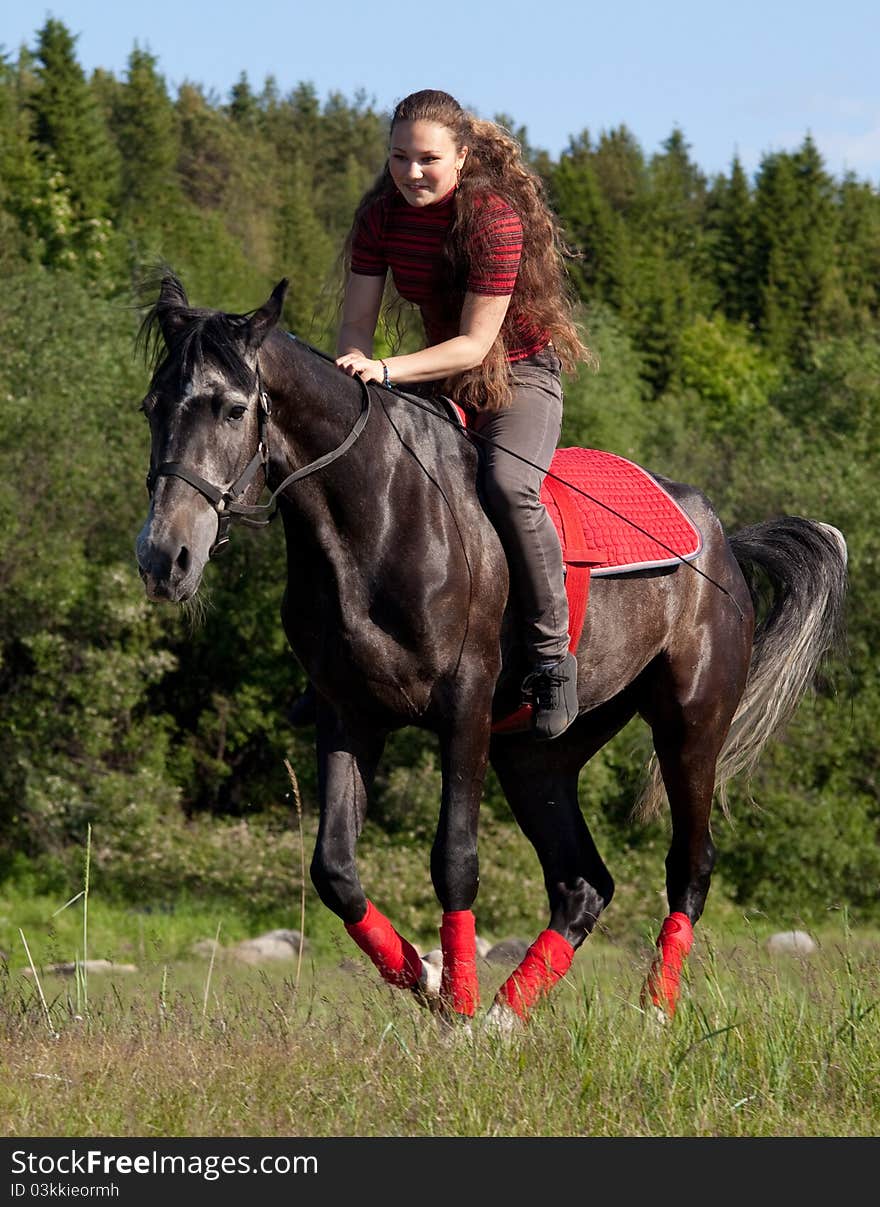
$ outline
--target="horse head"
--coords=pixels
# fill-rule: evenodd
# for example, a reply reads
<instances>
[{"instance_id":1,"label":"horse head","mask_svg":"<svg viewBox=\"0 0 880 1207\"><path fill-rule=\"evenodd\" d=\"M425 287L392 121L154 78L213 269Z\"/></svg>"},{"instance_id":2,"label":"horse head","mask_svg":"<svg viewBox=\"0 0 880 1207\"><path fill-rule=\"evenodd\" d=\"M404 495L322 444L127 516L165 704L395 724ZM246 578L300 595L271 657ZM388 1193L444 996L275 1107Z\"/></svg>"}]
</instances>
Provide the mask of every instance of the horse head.
<instances>
[{"instance_id":1,"label":"horse head","mask_svg":"<svg viewBox=\"0 0 880 1207\"><path fill-rule=\"evenodd\" d=\"M180 280L170 273L162 279L158 300L144 320L142 335L154 348L152 381L141 407L149 422L151 434L150 470L146 481L150 495L149 513L135 543L137 562L149 598L181 603L196 594L208 558L225 544L230 509L246 507L257 498L265 482L264 428L268 417L268 399L261 385L258 361L259 348L280 317L287 281L282 280L259 310L240 315L190 307Z\"/></svg>"}]
</instances>

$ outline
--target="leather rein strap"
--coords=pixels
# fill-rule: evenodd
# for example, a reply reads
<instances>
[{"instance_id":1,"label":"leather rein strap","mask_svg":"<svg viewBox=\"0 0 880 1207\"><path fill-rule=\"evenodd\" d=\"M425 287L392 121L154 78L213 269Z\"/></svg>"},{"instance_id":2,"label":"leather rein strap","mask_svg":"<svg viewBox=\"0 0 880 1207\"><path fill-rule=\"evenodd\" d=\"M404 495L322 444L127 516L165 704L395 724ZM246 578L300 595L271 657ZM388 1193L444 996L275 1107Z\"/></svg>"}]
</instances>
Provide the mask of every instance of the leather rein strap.
<instances>
[{"instance_id":1,"label":"leather rein strap","mask_svg":"<svg viewBox=\"0 0 880 1207\"><path fill-rule=\"evenodd\" d=\"M349 434L336 448L289 474L271 494L266 504L249 505L240 501L253 481L259 469L267 471L269 461L268 422L272 409L268 395L261 385L257 369L260 405L258 447L245 469L235 482L225 490L213 485L183 463L175 461L163 463L147 476L147 490L152 495L159 477L178 477L192 486L211 503L218 515L218 532L208 557L224 549L229 541L229 529L233 520L251 527L265 527L277 514L276 498L289 486L319 471L344 455L364 431L370 415L371 397L367 382L358 379L362 389L361 410Z\"/></svg>"}]
</instances>

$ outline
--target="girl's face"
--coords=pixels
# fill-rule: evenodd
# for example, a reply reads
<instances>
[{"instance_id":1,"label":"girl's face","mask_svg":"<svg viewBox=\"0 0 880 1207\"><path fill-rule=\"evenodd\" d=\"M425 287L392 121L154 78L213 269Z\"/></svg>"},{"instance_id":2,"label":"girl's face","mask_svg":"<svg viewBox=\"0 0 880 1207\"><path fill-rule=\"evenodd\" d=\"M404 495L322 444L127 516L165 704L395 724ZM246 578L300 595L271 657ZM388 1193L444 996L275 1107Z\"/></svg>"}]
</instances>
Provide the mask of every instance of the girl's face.
<instances>
[{"instance_id":1,"label":"girl's face","mask_svg":"<svg viewBox=\"0 0 880 1207\"><path fill-rule=\"evenodd\" d=\"M416 206L427 206L440 200L453 189L457 182L458 173L467 156L467 147L458 148L449 129L439 123L419 121L398 121L392 129L389 159L389 169L395 184L409 204Z\"/></svg>"}]
</instances>

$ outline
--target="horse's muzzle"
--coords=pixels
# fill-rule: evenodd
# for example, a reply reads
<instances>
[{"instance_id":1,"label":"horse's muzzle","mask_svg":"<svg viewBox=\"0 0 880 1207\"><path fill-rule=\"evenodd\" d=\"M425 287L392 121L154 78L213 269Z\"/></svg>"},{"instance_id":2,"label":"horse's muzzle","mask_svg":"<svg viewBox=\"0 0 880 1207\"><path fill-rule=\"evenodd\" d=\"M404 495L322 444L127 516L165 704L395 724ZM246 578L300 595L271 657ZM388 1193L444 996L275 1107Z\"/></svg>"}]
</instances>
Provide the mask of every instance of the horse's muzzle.
<instances>
[{"instance_id":1,"label":"horse's muzzle","mask_svg":"<svg viewBox=\"0 0 880 1207\"><path fill-rule=\"evenodd\" d=\"M139 574L144 584L148 599L159 602L183 603L193 597L200 584L205 563L191 548L169 533L158 539L150 533L149 520L137 538L135 549Z\"/></svg>"}]
</instances>

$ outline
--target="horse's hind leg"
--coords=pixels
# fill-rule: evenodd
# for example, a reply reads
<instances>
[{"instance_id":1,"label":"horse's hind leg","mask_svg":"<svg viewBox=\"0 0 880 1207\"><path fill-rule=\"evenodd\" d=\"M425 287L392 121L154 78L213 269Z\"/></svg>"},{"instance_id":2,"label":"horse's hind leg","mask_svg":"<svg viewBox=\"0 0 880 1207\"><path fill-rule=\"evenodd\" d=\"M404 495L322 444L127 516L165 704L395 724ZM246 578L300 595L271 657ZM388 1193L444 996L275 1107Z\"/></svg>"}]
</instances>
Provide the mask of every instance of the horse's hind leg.
<instances>
[{"instance_id":1,"label":"horse's hind leg","mask_svg":"<svg viewBox=\"0 0 880 1207\"><path fill-rule=\"evenodd\" d=\"M550 910L549 924L533 943L520 965L498 990L488 1020L507 1030L517 1019L525 1022L534 1007L569 969L574 953L592 931L601 912L611 900L614 886L581 814L577 792L578 774L585 756L576 746L577 725L551 745L526 742L501 746L500 741L493 749L493 764L516 820L535 849L542 866Z\"/></svg>"},{"instance_id":2,"label":"horse's hind leg","mask_svg":"<svg viewBox=\"0 0 880 1207\"><path fill-rule=\"evenodd\" d=\"M710 819L718 758L743 688L745 658L741 666L731 653L722 670L710 669L699 682L682 683L670 665L657 676L650 705L641 711L652 727L654 744L671 811L672 839L666 859L666 888L669 911L657 940L658 952L642 992L642 1005L651 1003L670 1018L675 1012L680 994L680 973L693 941L693 928L702 914L708 893L716 855L710 832Z\"/></svg>"},{"instance_id":3,"label":"horse's hind leg","mask_svg":"<svg viewBox=\"0 0 880 1207\"><path fill-rule=\"evenodd\" d=\"M327 705L319 706L317 740L320 806L321 810L318 835L311 865L311 877L321 900L341 918L349 935L369 957L387 982L398 987L417 989L424 974L423 962L414 947L399 935L390 922L366 896L358 876L355 854L367 807L367 797L385 742L385 734L369 731L352 734L345 729Z\"/></svg>"}]
</instances>

